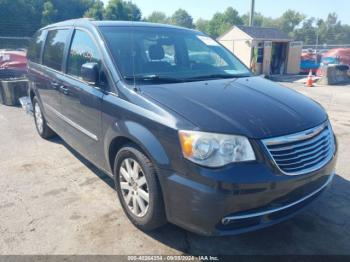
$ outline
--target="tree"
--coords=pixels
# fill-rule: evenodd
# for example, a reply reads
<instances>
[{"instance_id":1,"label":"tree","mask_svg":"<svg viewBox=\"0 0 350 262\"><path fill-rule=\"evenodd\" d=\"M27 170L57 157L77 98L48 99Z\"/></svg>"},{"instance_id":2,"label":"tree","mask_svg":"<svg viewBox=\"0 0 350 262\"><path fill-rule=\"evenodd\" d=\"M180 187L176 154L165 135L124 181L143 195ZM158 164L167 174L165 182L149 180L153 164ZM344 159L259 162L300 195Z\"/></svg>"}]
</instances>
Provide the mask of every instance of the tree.
<instances>
[{"instance_id":1,"label":"tree","mask_svg":"<svg viewBox=\"0 0 350 262\"><path fill-rule=\"evenodd\" d=\"M140 21L141 19L141 12L139 8L136 5L129 1L128 2L121 0L110 0L104 12L104 19L109 20L115 20L136 21Z\"/></svg>"},{"instance_id":2,"label":"tree","mask_svg":"<svg viewBox=\"0 0 350 262\"><path fill-rule=\"evenodd\" d=\"M337 14L333 13L329 13L326 19L327 20L320 19L318 22L318 28L319 38L320 42L328 44L339 44L348 43L350 40L350 35L349 26L346 26L342 25L338 18Z\"/></svg>"},{"instance_id":3,"label":"tree","mask_svg":"<svg viewBox=\"0 0 350 262\"><path fill-rule=\"evenodd\" d=\"M253 26L262 27L278 27L278 24L276 20L270 17L266 17L264 16L260 13L256 12L254 15ZM243 24L248 26L249 24L249 13L245 14L241 17L243 21Z\"/></svg>"},{"instance_id":4,"label":"tree","mask_svg":"<svg viewBox=\"0 0 350 262\"><path fill-rule=\"evenodd\" d=\"M110 0L105 8L103 4L103 0L0 0L0 36L31 36L37 29L48 24L69 19L84 17L88 17L100 20L104 19L115 20L130 20L137 21L141 20L141 12L139 8L129 0ZM307 18L301 13L292 10L288 10L277 18L266 17L259 13L255 13L254 26L273 27L278 28L287 33L297 40L303 41L305 44L312 45L316 43L316 39L318 38L319 45L326 44L346 44L350 43L350 25L345 25L341 23L336 13L330 13L325 19ZM233 8L229 7L223 12L216 12L211 20L198 19L194 27L193 19L189 13L182 9L177 10L171 17L167 17L165 13L155 11L144 20L146 21L160 23L169 23L190 28L195 28L208 34L215 38L229 30L234 25L248 24L249 14L241 15ZM5 43L3 39L2 44Z\"/></svg>"},{"instance_id":5,"label":"tree","mask_svg":"<svg viewBox=\"0 0 350 262\"><path fill-rule=\"evenodd\" d=\"M88 9L94 5L95 0L63 0L65 1L59 0L45 0L42 17L42 25L46 25L50 23L57 22L70 19L80 18L84 16Z\"/></svg>"},{"instance_id":6,"label":"tree","mask_svg":"<svg viewBox=\"0 0 350 262\"><path fill-rule=\"evenodd\" d=\"M46 3L45 1L43 8L41 24L44 26L54 22L54 20L56 16L58 11L55 9L52 3L53 2L48 1Z\"/></svg>"},{"instance_id":7,"label":"tree","mask_svg":"<svg viewBox=\"0 0 350 262\"><path fill-rule=\"evenodd\" d=\"M104 5L102 1L98 0L96 0L90 8L85 12L84 17L91 18L98 20L103 20Z\"/></svg>"},{"instance_id":8,"label":"tree","mask_svg":"<svg viewBox=\"0 0 350 262\"><path fill-rule=\"evenodd\" d=\"M197 20L195 25L196 29L202 32L209 34L209 25L210 21L209 20L205 20L200 18L200 19Z\"/></svg>"},{"instance_id":9,"label":"tree","mask_svg":"<svg viewBox=\"0 0 350 262\"><path fill-rule=\"evenodd\" d=\"M0 35L5 36L30 36L40 27L41 23L41 16L43 5L43 0L0 0Z\"/></svg>"},{"instance_id":10,"label":"tree","mask_svg":"<svg viewBox=\"0 0 350 262\"><path fill-rule=\"evenodd\" d=\"M142 15L141 11L138 7L138 6L129 1L128 2L124 2L125 9L128 15L128 20L133 21L140 21L142 17Z\"/></svg>"},{"instance_id":11,"label":"tree","mask_svg":"<svg viewBox=\"0 0 350 262\"><path fill-rule=\"evenodd\" d=\"M172 16L171 18L171 22L172 24L184 27L190 28L194 28L193 22L193 18L192 17L187 11L182 9L178 9Z\"/></svg>"},{"instance_id":12,"label":"tree","mask_svg":"<svg viewBox=\"0 0 350 262\"><path fill-rule=\"evenodd\" d=\"M284 32L288 34L292 34L295 29L306 17L306 16L300 13L289 9L285 12L282 15L277 21L278 21L279 28Z\"/></svg>"},{"instance_id":13,"label":"tree","mask_svg":"<svg viewBox=\"0 0 350 262\"><path fill-rule=\"evenodd\" d=\"M240 25L244 24L243 20L239 15L238 11L234 9L230 7L226 9L224 13L220 13L220 12L215 13L212 19L210 20L209 25L209 33L212 37L216 38L221 35L228 31L233 25Z\"/></svg>"},{"instance_id":14,"label":"tree","mask_svg":"<svg viewBox=\"0 0 350 262\"><path fill-rule=\"evenodd\" d=\"M325 20L323 19L307 18L309 19L304 20L302 27L294 31L294 37L298 40L302 41L308 45L315 45L317 41L316 42L317 37L319 45L326 44L342 44L350 42L350 25L342 25L340 21L338 20L338 16L334 13L330 13Z\"/></svg>"},{"instance_id":15,"label":"tree","mask_svg":"<svg viewBox=\"0 0 350 262\"><path fill-rule=\"evenodd\" d=\"M162 23L164 24L169 23L169 19L166 15L165 13L157 11L153 11L145 20L145 21L155 23Z\"/></svg>"},{"instance_id":16,"label":"tree","mask_svg":"<svg viewBox=\"0 0 350 262\"><path fill-rule=\"evenodd\" d=\"M295 29L294 36L297 39L295 40L303 41L303 43L307 45L311 45L316 43L317 33L318 27L317 29L314 25L315 21L315 18L311 17L303 22L302 27L296 30Z\"/></svg>"}]
</instances>

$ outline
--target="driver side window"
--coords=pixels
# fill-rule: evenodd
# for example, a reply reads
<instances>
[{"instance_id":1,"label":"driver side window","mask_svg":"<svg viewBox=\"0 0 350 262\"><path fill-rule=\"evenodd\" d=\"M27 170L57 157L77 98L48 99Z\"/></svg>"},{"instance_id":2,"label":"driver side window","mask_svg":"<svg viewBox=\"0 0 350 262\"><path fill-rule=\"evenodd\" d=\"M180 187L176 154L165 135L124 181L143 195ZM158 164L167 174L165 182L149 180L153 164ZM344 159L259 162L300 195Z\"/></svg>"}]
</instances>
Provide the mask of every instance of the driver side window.
<instances>
[{"instance_id":1,"label":"driver side window","mask_svg":"<svg viewBox=\"0 0 350 262\"><path fill-rule=\"evenodd\" d=\"M83 64L88 63L98 63L101 67L101 58L99 54L98 50L95 44L91 38L88 33L80 30L75 30L74 36L71 45L69 53L67 68L67 74L71 75L80 79L81 79L81 68Z\"/></svg>"}]
</instances>

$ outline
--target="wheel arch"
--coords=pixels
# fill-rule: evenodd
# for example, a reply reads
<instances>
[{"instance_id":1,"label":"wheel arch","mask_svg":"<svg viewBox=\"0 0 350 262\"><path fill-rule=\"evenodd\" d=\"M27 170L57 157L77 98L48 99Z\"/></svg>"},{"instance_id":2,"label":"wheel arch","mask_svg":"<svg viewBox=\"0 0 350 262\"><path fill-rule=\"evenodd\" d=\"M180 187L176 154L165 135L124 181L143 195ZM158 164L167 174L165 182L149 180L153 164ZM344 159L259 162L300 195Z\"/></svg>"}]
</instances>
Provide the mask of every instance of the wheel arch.
<instances>
[{"instance_id":1,"label":"wheel arch","mask_svg":"<svg viewBox=\"0 0 350 262\"><path fill-rule=\"evenodd\" d=\"M146 156L151 160L155 167L157 172L161 166L166 166L170 164L169 158L164 148L156 136L152 132L142 125L138 123L133 122L124 123L127 128L122 132L121 130L108 137L111 137L105 145L109 167L113 174L114 168L114 163L115 157L118 151L124 146L129 143L134 145Z\"/></svg>"},{"instance_id":2,"label":"wheel arch","mask_svg":"<svg viewBox=\"0 0 350 262\"><path fill-rule=\"evenodd\" d=\"M128 144L131 144L136 146L147 156L148 156L137 143L128 137L124 136L117 136L111 141L108 150L108 163L113 174L114 168L114 164L115 158L117 154L120 150L122 148Z\"/></svg>"}]
</instances>

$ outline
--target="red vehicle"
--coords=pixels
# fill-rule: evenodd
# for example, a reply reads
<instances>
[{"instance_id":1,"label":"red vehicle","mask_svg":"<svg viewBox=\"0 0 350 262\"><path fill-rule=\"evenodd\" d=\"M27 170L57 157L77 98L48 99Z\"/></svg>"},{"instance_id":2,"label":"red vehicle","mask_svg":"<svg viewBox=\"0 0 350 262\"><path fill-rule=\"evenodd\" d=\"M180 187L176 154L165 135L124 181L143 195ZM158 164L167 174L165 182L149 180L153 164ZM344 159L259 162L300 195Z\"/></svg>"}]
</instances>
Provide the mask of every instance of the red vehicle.
<instances>
[{"instance_id":1,"label":"red vehicle","mask_svg":"<svg viewBox=\"0 0 350 262\"><path fill-rule=\"evenodd\" d=\"M332 49L326 52L322 55L321 64L322 65L345 65L350 66L350 48L334 48L336 49ZM317 75L321 76L322 74L322 69L318 70Z\"/></svg>"},{"instance_id":2,"label":"red vehicle","mask_svg":"<svg viewBox=\"0 0 350 262\"><path fill-rule=\"evenodd\" d=\"M17 69L23 71L27 70L26 69L27 65L26 51L18 50L0 50L0 70L3 69Z\"/></svg>"},{"instance_id":3,"label":"red vehicle","mask_svg":"<svg viewBox=\"0 0 350 262\"><path fill-rule=\"evenodd\" d=\"M309 73L310 69L313 73L317 73L316 72L320 66L321 55L313 50L303 50L301 57L300 70L301 73Z\"/></svg>"},{"instance_id":4,"label":"red vehicle","mask_svg":"<svg viewBox=\"0 0 350 262\"><path fill-rule=\"evenodd\" d=\"M350 48L335 48L337 49L332 49L327 52L323 54L322 61L323 64L338 64L349 65L350 67Z\"/></svg>"}]
</instances>

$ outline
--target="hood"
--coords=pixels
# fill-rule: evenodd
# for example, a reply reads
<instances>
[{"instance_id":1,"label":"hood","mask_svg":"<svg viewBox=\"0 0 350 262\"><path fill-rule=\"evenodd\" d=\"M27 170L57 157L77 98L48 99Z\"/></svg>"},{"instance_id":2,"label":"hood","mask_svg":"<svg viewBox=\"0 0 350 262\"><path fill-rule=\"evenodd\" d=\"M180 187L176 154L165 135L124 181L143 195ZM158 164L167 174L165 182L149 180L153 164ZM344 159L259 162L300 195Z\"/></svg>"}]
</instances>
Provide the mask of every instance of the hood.
<instances>
[{"instance_id":1,"label":"hood","mask_svg":"<svg viewBox=\"0 0 350 262\"><path fill-rule=\"evenodd\" d=\"M327 120L327 115L320 105L305 96L285 87L260 77L248 77L246 78L216 80L175 84L154 85L140 86L142 93L172 110L181 115L195 125L202 131L241 135L257 139L279 136L298 132L315 127Z\"/></svg>"}]
</instances>

